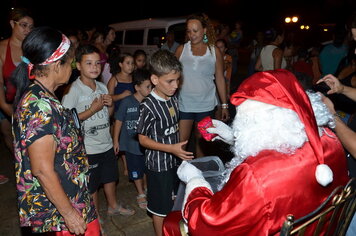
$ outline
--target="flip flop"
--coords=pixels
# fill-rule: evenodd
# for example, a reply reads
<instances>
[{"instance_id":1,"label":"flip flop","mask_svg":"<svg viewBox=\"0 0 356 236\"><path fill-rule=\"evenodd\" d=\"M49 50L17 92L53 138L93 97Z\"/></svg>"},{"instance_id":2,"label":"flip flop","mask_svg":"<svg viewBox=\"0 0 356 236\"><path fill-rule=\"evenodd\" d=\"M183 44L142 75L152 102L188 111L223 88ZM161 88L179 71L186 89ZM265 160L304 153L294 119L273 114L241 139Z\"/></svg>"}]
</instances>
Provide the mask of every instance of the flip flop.
<instances>
[{"instance_id":1,"label":"flip flop","mask_svg":"<svg viewBox=\"0 0 356 236\"><path fill-rule=\"evenodd\" d=\"M135 198L137 198L137 202L139 206L141 209L145 209L147 208L147 204L146 195L144 194L140 194Z\"/></svg>"},{"instance_id":2,"label":"flip flop","mask_svg":"<svg viewBox=\"0 0 356 236\"><path fill-rule=\"evenodd\" d=\"M113 208L108 207L108 211L107 212L108 216L122 215L125 216L131 216L135 214L135 210L134 210L127 208L122 207L124 206L118 205L117 207L113 209Z\"/></svg>"}]
</instances>

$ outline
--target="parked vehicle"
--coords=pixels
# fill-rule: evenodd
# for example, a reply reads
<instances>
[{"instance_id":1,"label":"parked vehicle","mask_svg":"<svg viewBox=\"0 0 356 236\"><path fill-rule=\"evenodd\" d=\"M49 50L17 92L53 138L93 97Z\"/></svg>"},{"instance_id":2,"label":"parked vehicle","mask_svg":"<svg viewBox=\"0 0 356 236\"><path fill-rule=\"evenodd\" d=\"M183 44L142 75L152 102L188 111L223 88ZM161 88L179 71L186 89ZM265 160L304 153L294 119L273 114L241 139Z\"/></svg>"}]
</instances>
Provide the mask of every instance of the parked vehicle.
<instances>
[{"instance_id":1,"label":"parked vehicle","mask_svg":"<svg viewBox=\"0 0 356 236\"><path fill-rule=\"evenodd\" d=\"M122 22L112 24L108 25L116 30L116 38L115 42L120 46L121 52L125 53L129 53L133 54L137 49L141 49L145 51L149 57L151 55L157 50L158 50L165 41L165 36L169 29L175 32L175 40L179 43L183 44L185 41L185 23L186 17L176 17L174 18L152 18L132 21Z\"/></svg>"}]
</instances>

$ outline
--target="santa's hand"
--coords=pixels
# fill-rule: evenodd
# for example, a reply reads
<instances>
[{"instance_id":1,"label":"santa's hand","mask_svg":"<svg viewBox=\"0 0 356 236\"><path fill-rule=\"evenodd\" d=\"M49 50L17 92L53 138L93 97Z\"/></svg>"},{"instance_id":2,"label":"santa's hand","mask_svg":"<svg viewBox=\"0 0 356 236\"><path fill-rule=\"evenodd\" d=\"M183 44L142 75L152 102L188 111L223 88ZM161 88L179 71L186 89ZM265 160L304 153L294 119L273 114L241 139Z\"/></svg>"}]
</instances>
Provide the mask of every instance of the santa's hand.
<instances>
[{"instance_id":1,"label":"santa's hand","mask_svg":"<svg viewBox=\"0 0 356 236\"><path fill-rule=\"evenodd\" d=\"M221 140L228 144L232 145L234 142L234 138L232 129L226 124L223 122L218 120L212 119L212 122L214 127L211 127L206 129L209 133L213 133L219 135L212 139L212 141L219 140Z\"/></svg>"},{"instance_id":2,"label":"santa's hand","mask_svg":"<svg viewBox=\"0 0 356 236\"><path fill-rule=\"evenodd\" d=\"M193 165L187 162L188 161L183 161L179 167L177 171L177 174L181 181L185 182L183 183L187 183L191 180L195 178L203 178L202 172Z\"/></svg>"}]
</instances>

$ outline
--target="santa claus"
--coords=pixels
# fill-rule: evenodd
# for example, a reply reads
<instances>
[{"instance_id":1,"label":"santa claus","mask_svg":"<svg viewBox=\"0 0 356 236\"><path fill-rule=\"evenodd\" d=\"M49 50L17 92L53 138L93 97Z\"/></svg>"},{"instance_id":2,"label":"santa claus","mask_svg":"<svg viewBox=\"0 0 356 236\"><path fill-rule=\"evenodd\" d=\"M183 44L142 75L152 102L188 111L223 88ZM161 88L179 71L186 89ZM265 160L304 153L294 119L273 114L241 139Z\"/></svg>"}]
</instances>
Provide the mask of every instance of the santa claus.
<instances>
[{"instance_id":1,"label":"santa claus","mask_svg":"<svg viewBox=\"0 0 356 236\"><path fill-rule=\"evenodd\" d=\"M231 144L235 156L227 165L220 191L213 193L209 184L203 177L200 171L188 162L183 162L177 172L180 179L187 184L182 212L173 212L166 217L164 225L164 235L180 235L178 224L179 220L183 217L190 235L277 235L288 213L298 218L317 208L333 190L337 186L347 183L348 179L345 156L342 146L335 134L325 125L334 126L333 117L321 101L321 95L314 93L306 93L293 74L285 70L271 71L256 73L242 83L237 92L232 95L231 103L235 105L237 112L231 128L219 121L213 120L214 128L208 128L208 132L218 134L216 138Z\"/></svg>"}]
</instances>

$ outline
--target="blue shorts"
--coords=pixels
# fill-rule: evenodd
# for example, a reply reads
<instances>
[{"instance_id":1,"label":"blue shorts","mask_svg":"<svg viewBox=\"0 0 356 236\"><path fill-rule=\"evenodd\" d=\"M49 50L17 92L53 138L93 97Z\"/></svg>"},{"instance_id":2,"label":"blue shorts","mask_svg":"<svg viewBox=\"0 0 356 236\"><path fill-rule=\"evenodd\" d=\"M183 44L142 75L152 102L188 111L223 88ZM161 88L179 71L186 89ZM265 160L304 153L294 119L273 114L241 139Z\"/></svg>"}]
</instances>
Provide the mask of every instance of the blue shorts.
<instances>
[{"instance_id":1,"label":"blue shorts","mask_svg":"<svg viewBox=\"0 0 356 236\"><path fill-rule=\"evenodd\" d=\"M210 110L212 111L202 112L196 112L198 113L192 112L183 112L181 111L179 112L180 120L195 120L193 121L197 122L201 121L204 118L208 116L213 117L214 117L214 110Z\"/></svg>"},{"instance_id":2,"label":"blue shorts","mask_svg":"<svg viewBox=\"0 0 356 236\"><path fill-rule=\"evenodd\" d=\"M92 194L96 192L99 189L100 185L117 181L119 176L118 171L118 163L113 148L112 148L107 151L103 153L95 154L88 154L89 170L89 180L88 185L89 193Z\"/></svg>"},{"instance_id":3,"label":"blue shorts","mask_svg":"<svg viewBox=\"0 0 356 236\"><path fill-rule=\"evenodd\" d=\"M129 152L125 152L126 158L127 167L128 169L129 179L132 180L142 179L144 175L145 171L145 156L143 155L137 155Z\"/></svg>"}]
</instances>

